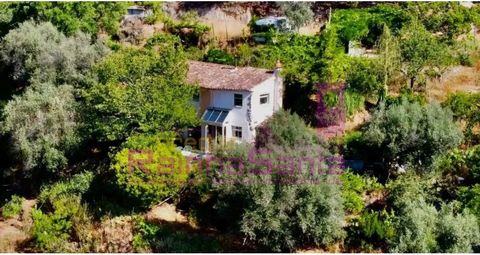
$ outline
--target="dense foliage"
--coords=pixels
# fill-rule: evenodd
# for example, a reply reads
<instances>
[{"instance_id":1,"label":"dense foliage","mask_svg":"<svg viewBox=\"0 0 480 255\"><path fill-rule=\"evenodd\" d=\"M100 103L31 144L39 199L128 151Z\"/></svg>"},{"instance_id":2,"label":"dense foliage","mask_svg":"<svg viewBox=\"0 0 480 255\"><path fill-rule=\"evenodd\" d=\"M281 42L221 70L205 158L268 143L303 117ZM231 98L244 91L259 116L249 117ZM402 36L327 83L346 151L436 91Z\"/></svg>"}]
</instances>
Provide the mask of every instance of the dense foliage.
<instances>
[{"instance_id":1,"label":"dense foliage","mask_svg":"<svg viewBox=\"0 0 480 255\"><path fill-rule=\"evenodd\" d=\"M336 182L338 173L341 169L338 160L324 146L312 140L311 133L301 121L297 132L289 128L275 129L269 127L278 127L283 123L288 123L288 127L294 127L299 121L297 116L282 112L270 118L263 128L258 129L259 135L256 148L249 146L237 146L233 149L217 151L216 158L208 162L208 167L199 175L204 177L204 183L197 184L199 188L205 185L212 187L207 193L216 200L197 203L197 210L208 210L215 219L214 224L220 228L242 232L248 240L252 240L273 251L288 251L306 245L329 245L343 237L344 233L341 226L343 221L343 205L340 190ZM301 164L292 164L282 161L290 159ZM301 142L299 144L291 143L293 141Z\"/></svg>"},{"instance_id":2,"label":"dense foliage","mask_svg":"<svg viewBox=\"0 0 480 255\"><path fill-rule=\"evenodd\" d=\"M396 165L410 165L420 172L425 171L438 155L446 151L459 145L462 140L462 133L453 121L452 113L448 110L442 109L440 105L436 104L430 104L423 106L416 102L410 103L405 98L399 104L395 104L385 107L383 104L374 114L364 133L364 139L370 144L377 148L383 162L389 167L393 167Z\"/></svg>"},{"instance_id":3,"label":"dense foliage","mask_svg":"<svg viewBox=\"0 0 480 255\"><path fill-rule=\"evenodd\" d=\"M74 148L78 142L75 103L72 87L67 85L56 86L49 83L34 84L26 90L24 94L15 97L5 106L4 113L4 120L1 127L1 132L10 134L12 147L18 154L18 160L21 162L22 168L27 176L32 174L31 170L35 168L44 169L53 172L67 166L67 156Z\"/></svg>"},{"instance_id":4,"label":"dense foliage","mask_svg":"<svg viewBox=\"0 0 480 255\"><path fill-rule=\"evenodd\" d=\"M43 2L39 3L15 2L3 4L2 9L0 13L2 17L0 24L0 30L4 33L13 28L19 23L32 19L39 22L45 21L54 24L60 30L68 35L72 35L80 31L94 35L100 32L106 32L110 34L116 34L119 25L118 23L126 11L127 6L127 2L92 2L88 3L68 2Z\"/></svg>"},{"instance_id":5,"label":"dense foliage","mask_svg":"<svg viewBox=\"0 0 480 255\"><path fill-rule=\"evenodd\" d=\"M480 44L470 33L473 25L480 25L480 7L451 2L426 3L332 3L332 16L324 21L325 5L321 3L181 3L177 15L171 17L171 8L159 2L9 2L0 4L0 188L2 219L20 224L0 224L24 232L26 239L15 246L17 251L50 252L166 252L297 251L306 249L351 252L478 252L480 247L480 196L479 95L471 85L478 83ZM200 124L192 99L198 96L198 86L187 82L188 60L272 69L281 66L284 88L284 108L257 126L255 140L250 143L228 143L207 154L176 147L177 135L185 133L196 135L194 127ZM237 38L220 39L214 36L214 27L201 22L209 7L213 10L236 11L247 6L255 15L283 15L289 18L293 31L269 28L255 32L256 16L250 21L252 30ZM319 139L317 132L329 131L318 128L319 102L341 110L346 112L345 132L327 140ZM131 3L147 8L152 14L134 21L122 18ZM326 21L315 35L300 35L300 26ZM342 99L332 90L317 98L318 88L344 88ZM448 83L444 91L431 91L437 83ZM126 35L135 37L135 46L127 45ZM164 211L177 219L174 223L164 219ZM9 240L0 240L0 251L4 251ZM353 55L347 47L359 47ZM436 98L447 98L440 106Z\"/></svg>"},{"instance_id":6,"label":"dense foliage","mask_svg":"<svg viewBox=\"0 0 480 255\"><path fill-rule=\"evenodd\" d=\"M179 192L186 181L188 174L191 170L186 159L174 145L172 134L157 134L155 135L136 135L132 136L122 145L122 149L114 157L111 168L115 173L117 184L130 196L139 202L143 206L149 206L159 202Z\"/></svg>"},{"instance_id":7,"label":"dense foliage","mask_svg":"<svg viewBox=\"0 0 480 255\"><path fill-rule=\"evenodd\" d=\"M4 37L0 47L0 54L2 61L2 65L12 68L11 77L22 85L27 81L32 80L43 82L51 81L57 84L67 83L73 85L75 85L83 80L97 60L104 56L107 52L106 47L101 44L97 43L92 44L90 37L86 34L80 33L67 37L59 31L50 23L36 23L29 21L23 23L17 28L12 30Z\"/></svg>"},{"instance_id":8,"label":"dense foliage","mask_svg":"<svg viewBox=\"0 0 480 255\"><path fill-rule=\"evenodd\" d=\"M155 49L140 49L126 48L111 54L105 58L94 68L99 81L84 91L86 110L84 118L88 120L86 124L87 132L91 134L93 138L102 141L121 141L128 137L133 131L150 133L160 131L166 131L191 125L196 123L195 111L191 102L196 87L186 83L186 74L188 66L185 58L180 49L170 44L163 44Z\"/></svg>"},{"instance_id":9,"label":"dense foliage","mask_svg":"<svg viewBox=\"0 0 480 255\"><path fill-rule=\"evenodd\" d=\"M2 214L1 214L4 219L7 219L19 216L22 211L22 204L24 200L23 198L16 195L12 195L10 199L7 203L2 206L1 210Z\"/></svg>"}]
</instances>

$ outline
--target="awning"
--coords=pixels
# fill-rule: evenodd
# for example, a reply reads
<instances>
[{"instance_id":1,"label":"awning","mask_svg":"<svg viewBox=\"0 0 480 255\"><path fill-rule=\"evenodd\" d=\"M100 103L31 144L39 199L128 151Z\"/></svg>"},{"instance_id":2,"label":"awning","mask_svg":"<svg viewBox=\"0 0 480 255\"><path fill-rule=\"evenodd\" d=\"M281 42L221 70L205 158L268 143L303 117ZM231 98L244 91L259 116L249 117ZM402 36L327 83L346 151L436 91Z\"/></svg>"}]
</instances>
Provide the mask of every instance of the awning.
<instances>
[{"instance_id":1,"label":"awning","mask_svg":"<svg viewBox=\"0 0 480 255\"><path fill-rule=\"evenodd\" d=\"M202 117L202 120L206 122L208 123L206 124L218 125L222 125L226 118L230 110L217 108L208 108L204 113Z\"/></svg>"}]
</instances>

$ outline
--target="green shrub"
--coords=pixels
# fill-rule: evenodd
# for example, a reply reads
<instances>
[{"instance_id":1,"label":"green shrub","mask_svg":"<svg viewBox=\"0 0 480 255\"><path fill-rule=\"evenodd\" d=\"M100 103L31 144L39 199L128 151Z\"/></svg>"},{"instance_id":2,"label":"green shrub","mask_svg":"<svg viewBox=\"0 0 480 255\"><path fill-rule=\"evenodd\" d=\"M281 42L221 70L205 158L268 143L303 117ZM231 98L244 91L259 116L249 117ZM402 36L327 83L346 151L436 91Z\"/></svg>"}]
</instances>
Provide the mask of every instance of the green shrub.
<instances>
[{"instance_id":1,"label":"green shrub","mask_svg":"<svg viewBox=\"0 0 480 255\"><path fill-rule=\"evenodd\" d=\"M403 175L394 180L387 183L386 186L388 193L388 198L389 203L395 210L400 211L404 208L409 204L427 200L428 201L432 201L432 199L427 192L427 190L432 188L432 187L428 180L425 179L412 173L413 174L409 174Z\"/></svg>"},{"instance_id":2,"label":"green shrub","mask_svg":"<svg viewBox=\"0 0 480 255\"><path fill-rule=\"evenodd\" d=\"M89 240L91 240L88 232L93 232L93 227L90 225L92 220L89 216L85 207L81 205L80 197L76 196L60 196L52 203L52 212L44 212L38 209L32 209L33 226L32 231L32 241L34 246L38 251L47 252L69 252L88 251Z\"/></svg>"},{"instance_id":3,"label":"green shrub","mask_svg":"<svg viewBox=\"0 0 480 255\"><path fill-rule=\"evenodd\" d=\"M212 49L210 50L209 50L204 58L207 62L229 65L235 65L235 60L234 56L220 49Z\"/></svg>"},{"instance_id":4,"label":"green shrub","mask_svg":"<svg viewBox=\"0 0 480 255\"><path fill-rule=\"evenodd\" d=\"M178 22L171 20L167 20L166 25L167 30L171 33L175 35L179 36L184 46L198 46L199 43L202 37L210 31L210 27L206 25L199 22L197 13L193 11L190 11L183 14L180 21Z\"/></svg>"},{"instance_id":5,"label":"green shrub","mask_svg":"<svg viewBox=\"0 0 480 255\"><path fill-rule=\"evenodd\" d=\"M365 97L360 94L347 90L344 96L346 111L348 116L352 116L353 115L357 112L363 109L364 109L365 103Z\"/></svg>"},{"instance_id":6,"label":"green shrub","mask_svg":"<svg viewBox=\"0 0 480 255\"><path fill-rule=\"evenodd\" d=\"M16 195L12 195L10 201L7 202L2 208L2 217L5 219L12 218L18 216L22 211L22 204L24 200L25 199Z\"/></svg>"},{"instance_id":7,"label":"green shrub","mask_svg":"<svg viewBox=\"0 0 480 255\"><path fill-rule=\"evenodd\" d=\"M155 135L132 135L122 146L122 150L115 154L111 167L115 174L117 184L130 196L139 202L143 206L150 206L178 192L185 183L189 172L189 166L187 160L175 146L173 142L172 134L168 133L160 133Z\"/></svg>"},{"instance_id":8,"label":"green shrub","mask_svg":"<svg viewBox=\"0 0 480 255\"><path fill-rule=\"evenodd\" d=\"M393 219L393 224L395 231L395 235L388 241L391 252L471 252L474 246L478 245L479 235L480 235L476 218L466 210L463 211L459 210L457 203L443 204L439 211L432 204L433 197L426 191L431 189L428 184L428 180L422 180L419 176L407 175L392 182L387 185L390 191L389 200L393 207L395 215Z\"/></svg>"},{"instance_id":9,"label":"green shrub","mask_svg":"<svg viewBox=\"0 0 480 255\"><path fill-rule=\"evenodd\" d=\"M403 98L400 104L394 104L387 107L383 105L374 113L364 133L364 138L367 143L374 147L375 151L383 161L387 163L387 168L394 169L396 164L403 165L415 165L415 170L419 173L424 173L432 170L431 166L435 159L442 153L457 146L462 142L463 136L461 132L453 120L452 114L450 110L441 108L441 106L435 103L434 104L422 105L416 102L412 103Z\"/></svg>"},{"instance_id":10,"label":"green shrub","mask_svg":"<svg viewBox=\"0 0 480 255\"><path fill-rule=\"evenodd\" d=\"M47 203L52 204L62 196L80 196L86 193L90 187L94 174L90 172L86 172L72 176L69 180L62 181L48 185L43 186L40 193L38 197L38 201L40 204Z\"/></svg>"},{"instance_id":11,"label":"green shrub","mask_svg":"<svg viewBox=\"0 0 480 255\"><path fill-rule=\"evenodd\" d=\"M348 131L341 139L337 140L338 144L341 146L343 153L344 157L349 159L353 159L372 160L372 161L376 160L377 155L373 155L370 153L370 149L368 145L364 139L362 131Z\"/></svg>"},{"instance_id":12,"label":"green shrub","mask_svg":"<svg viewBox=\"0 0 480 255\"><path fill-rule=\"evenodd\" d=\"M350 69L348 73L346 82L347 82L349 90L360 94L366 96L374 96L378 94L383 87L383 78L382 73L378 70L383 70L377 66L377 60L370 59L366 58L355 58Z\"/></svg>"},{"instance_id":13,"label":"green shrub","mask_svg":"<svg viewBox=\"0 0 480 255\"><path fill-rule=\"evenodd\" d=\"M352 228L349 232L350 238L349 242L352 243L353 242L367 244L374 246L385 243L389 240L392 239L395 234L395 230L393 227L393 220L394 214L384 210L380 212L372 211L367 211L362 213L359 218L354 219L351 224Z\"/></svg>"},{"instance_id":14,"label":"green shrub","mask_svg":"<svg viewBox=\"0 0 480 255\"><path fill-rule=\"evenodd\" d=\"M178 46L181 42L180 38L177 36L162 33L158 33L147 39L145 46L145 47L150 48L151 48L157 45L164 45L162 44L169 45L173 45Z\"/></svg>"},{"instance_id":15,"label":"green shrub","mask_svg":"<svg viewBox=\"0 0 480 255\"><path fill-rule=\"evenodd\" d=\"M347 211L354 214L358 213L362 211L365 205L363 198L366 192L377 190L382 188L382 185L377 182L376 179L362 176L355 174L350 171L345 171L340 177L342 185L342 195L344 202L344 206Z\"/></svg>"},{"instance_id":16,"label":"green shrub","mask_svg":"<svg viewBox=\"0 0 480 255\"><path fill-rule=\"evenodd\" d=\"M212 238L198 234L194 234L175 229L175 227L167 225L159 225L146 222L143 219L139 218L135 222L133 243L134 249L139 252L179 252L183 253L200 252L220 252L221 250L220 243L216 240Z\"/></svg>"},{"instance_id":17,"label":"green shrub","mask_svg":"<svg viewBox=\"0 0 480 255\"><path fill-rule=\"evenodd\" d=\"M465 178L467 182L474 183L480 183L480 146L475 146L465 150L457 149L452 150L446 154L441 157L436 163L436 168L443 173L446 174L461 176Z\"/></svg>"},{"instance_id":18,"label":"green shrub","mask_svg":"<svg viewBox=\"0 0 480 255\"><path fill-rule=\"evenodd\" d=\"M438 213L434 207L422 201L418 202L412 201L407 201L404 208L401 211L394 219L395 236L390 241L390 251L395 252L404 253L419 252L423 253L427 252L431 252L435 250L437 246L435 232L435 228L437 221Z\"/></svg>"},{"instance_id":19,"label":"green shrub","mask_svg":"<svg viewBox=\"0 0 480 255\"><path fill-rule=\"evenodd\" d=\"M215 219L215 223L223 229L242 233L250 240L272 251L291 251L306 245L326 246L343 239L344 233L342 225L344 220L343 202L339 186L335 183L336 177L333 173L329 175L325 175L309 167L297 166L292 170L285 159L325 159L332 155L320 145L304 145L291 148L269 144L267 154L264 148L256 149L245 147L228 151L218 155L218 162L224 162L224 168L212 161L210 165L213 179L209 181L212 188L210 195L213 201L204 202L212 205L213 209L209 217ZM258 173L269 161L272 165L272 173L262 174ZM329 171L335 172L340 171L330 164Z\"/></svg>"},{"instance_id":20,"label":"green shrub","mask_svg":"<svg viewBox=\"0 0 480 255\"><path fill-rule=\"evenodd\" d=\"M480 245L480 232L476 217L468 212L455 213L452 206L443 206L439 213L436 229L437 241L438 246L434 252L447 253L466 253L473 252L473 246Z\"/></svg>"},{"instance_id":21,"label":"green shrub","mask_svg":"<svg viewBox=\"0 0 480 255\"><path fill-rule=\"evenodd\" d=\"M427 100L424 94L415 93L415 92L410 89L406 88L402 88L400 92L400 96L388 96L386 99L386 104L387 106L394 105L398 105L402 103L404 101L406 101L410 103L417 103L421 105L425 105L427 102Z\"/></svg>"},{"instance_id":22,"label":"green shrub","mask_svg":"<svg viewBox=\"0 0 480 255\"><path fill-rule=\"evenodd\" d=\"M460 202L462 202L463 207L466 208L477 217L477 222L479 222L480 224L480 184L476 184L470 187L463 187L459 189L458 195Z\"/></svg>"},{"instance_id":23,"label":"green shrub","mask_svg":"<svg viewBox=\"0 0 480 255\"><path fill-rule=\"evenodd\" d=\"M257 128L257 134L255 138L255 144L257 148L262 147L266 147L270 145L288 146L289 147L297 145L306 145L314 143L318 140L314 132L306 126L303 120L296 114L281 110L277 112L271 117Z\"/></svg>"},{"instance_id":24,"label":"green shrub","mask_svg":"<svg viewBox=\"0 0 480 255\"><path fill-rule=\"evenodd\" d=\"M473 135L473 128L480 122L480 118L478 114L479 110L480 94L470 94L462 92L458 92L449 95L446 101L442 103L443 106L451 109L456 120L462 120L466 121L465 135L469 138Z\"/></svg>"},{"instance_id":25,"label":"green shrub","mask_svg":"<svg viewBox=\"0 0 480 255\"><path fill-rule=\"evenodd\" d=\"M241 230L247 238L255 241L273 251L292 251L299 247L312 245L325 247L344 238L343 223L343 208L341 196L337 186L325 183L313 185L281 185L273 187L260 182L247 193L257 192L251 198L250 204L246 207L241 219ZM233 203L236 196L232 196L229 202Z\"/></svg>"},{"instance_id":26,"label":"green shrub","mask_svg":"<svg viewBox=\"0 0 480 255\"><path fill-rule=\"evenodd\" d=\"M229 231L243 234L246 238L268 250L277 251L292 251L298 248L308 246L327 246L344 239L344 214L343 203L337 175L341 173L340 156L330 153L327 145L319 141L314 134L297 115L292 115L281 110L257 129L255 146L248 144L237 145L231 149L217 151L214 159L208 162L208 175L200 175L205 179L189 182L196 187L190 187L189 193L198 200L188 203L200 208L195 215L207 217L211 221L197 220L204 224L209 223L223 231Z\"/></svg>"},{"instance_id":27,"label":"green shrub","mask_svg":"<svg viewBox=\"0 0 480 255\"><path fill-rule=\"evenodd\" d=\"M204 50L200 49L197 47L190 47L185 49L185 54L187 58L187 59L192 60L199 61L203 61L205 56Z\"/></svg>"}]
</instances>

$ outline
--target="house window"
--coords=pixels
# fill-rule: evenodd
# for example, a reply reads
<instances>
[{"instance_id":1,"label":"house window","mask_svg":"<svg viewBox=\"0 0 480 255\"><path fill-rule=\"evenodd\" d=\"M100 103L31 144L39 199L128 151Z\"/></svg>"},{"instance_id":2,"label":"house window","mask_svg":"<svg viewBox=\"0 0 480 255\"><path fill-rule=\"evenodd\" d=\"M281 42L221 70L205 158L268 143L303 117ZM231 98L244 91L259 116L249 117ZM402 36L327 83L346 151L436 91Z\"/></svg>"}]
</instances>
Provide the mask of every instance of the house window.
<instances>
[{"instance_id":1,"label":"house window","mask_svg":"<svg viewBox=\"0 0 480 255\"><path fill-rule=\"evenodd\" d=\"M232 133L234 137L238 138L242 138L242 127L234 126L232 126Z\"/></svg>"},{"instance_id":2,"label":"house window","mask_svg":"<svg viewBox=\"0 0 480 255\"><path fill-rule=\"evenodd\" d=\"M243 103L243 95L241 94L234 94L234 106L238 107L242 107Z\"/></svg>"},{"instance_id":3,"label":"house window","mask_svg":"<svg viewBox=\"0 0 480 255\"><path fill-rule=\"evenodd\" d=\"M260 104L268 104L269 102L269 94L264 94L260 95Z\"/></svg>"}]
</instances>

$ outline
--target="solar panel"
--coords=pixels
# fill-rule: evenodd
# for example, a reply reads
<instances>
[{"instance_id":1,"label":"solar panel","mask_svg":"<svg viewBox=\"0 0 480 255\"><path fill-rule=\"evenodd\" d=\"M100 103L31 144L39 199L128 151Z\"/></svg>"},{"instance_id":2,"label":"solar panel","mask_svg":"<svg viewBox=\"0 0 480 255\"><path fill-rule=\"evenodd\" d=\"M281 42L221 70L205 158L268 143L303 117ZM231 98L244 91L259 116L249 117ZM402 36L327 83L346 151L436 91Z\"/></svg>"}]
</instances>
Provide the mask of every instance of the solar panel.
<instances>
[{"instance_id":1,"label":"solar panel","mask_svg":"<svg viewBox=\"0 0 480 255\"><path fill-rule=\"evenodd\" d=\"M222 111L217 110L213 110L213 112L208 121L212 122L216 122L217 119L221 112Z\"/></svg>"},{"instance_id":2,"label":"solar panel","mask_svg":"<svg viewBox=\"0 0 480 255\"><path fill-rule=\"evenodd\" d=\"M218 122L223 123L223 122L227 116L228 115L228 111L222 111L222 112L219 117L217 121Z\"/></svg>"},{"instance_id":3,"label":"solar panel","mask_svg":"<svg viewBox=\"0 0 480 255\"><path fill-rule=\"evenodd\" d=\"M211 110L206 110L204 114L202 119L205 121L209 121L208 120L211 115L213 111Z\"/></svg>"},{"instance_id":4,"label":"solar panel","mask_svg":"<svg viewBox=\"0 0 480 255\"><path fill-rule=\"evenodd\" d=\"M229 111L229 110L220 109L212 108L208 108L203 115L202 119L207 122L218 124L220 124L221 125L228 115Z\"/></svg>"}]
</instances>

